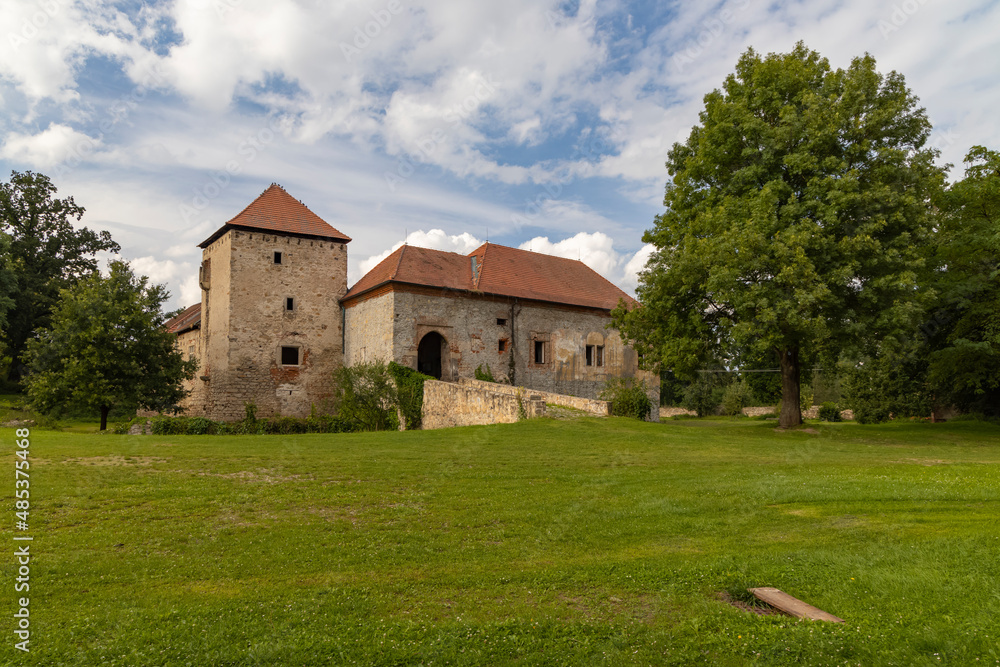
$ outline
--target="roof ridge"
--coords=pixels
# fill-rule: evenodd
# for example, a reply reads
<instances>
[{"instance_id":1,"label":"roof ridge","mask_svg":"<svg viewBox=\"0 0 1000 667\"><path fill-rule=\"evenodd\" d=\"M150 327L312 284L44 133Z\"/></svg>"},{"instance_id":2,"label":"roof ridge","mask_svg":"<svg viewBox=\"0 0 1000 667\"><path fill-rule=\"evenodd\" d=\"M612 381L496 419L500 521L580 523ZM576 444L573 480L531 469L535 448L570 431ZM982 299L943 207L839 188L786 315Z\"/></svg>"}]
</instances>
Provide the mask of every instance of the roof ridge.
<instances>
[{"instance_id":1,"label":"roof ridge","mask_svg":"<svg viewBox=\"0 0 1000 667\"><path fill-rule=\"evenodd\" d=\"M398 274L399 268L402 262L402 258L408 246L404 241L397 258L396 264L391 275L390 276L389 280L394 280Z\"/></svg>"}]
</instances>

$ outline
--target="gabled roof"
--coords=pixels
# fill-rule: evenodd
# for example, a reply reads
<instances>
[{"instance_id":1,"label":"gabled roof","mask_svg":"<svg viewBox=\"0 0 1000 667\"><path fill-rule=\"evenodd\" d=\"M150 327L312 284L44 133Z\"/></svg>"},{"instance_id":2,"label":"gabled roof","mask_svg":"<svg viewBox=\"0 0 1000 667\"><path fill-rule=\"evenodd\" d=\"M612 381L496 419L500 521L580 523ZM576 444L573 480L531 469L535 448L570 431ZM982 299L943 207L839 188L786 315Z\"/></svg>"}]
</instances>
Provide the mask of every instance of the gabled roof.
<instances>
[{"instance_id":1,"label":"gabled roof","mask_svg":"<svg viewBox=\"0 0 1000 667\"><path fill-rule=\"evenodd\" d=\"M198 246L205 248L230 229L238 229L269 232L311 238L330 239L349 243L351 239L324 221L301 202L290 195L279 185L272 183L264 192L236 216L225 224Z\"/></svg>"},{"instance_id":2,"label":"gabled roof","mask_svg":"<svg viewBox=\"0 0 1000 667\"><path fill-rule=\"evenodd\" d=\"M403 245L378 264L351 288L342 300L346 302L387 283L400 283L457 290L474 291L488 294L610 310L622 299L631 304L636 302L623 291L578 260L573 260L487 243L468 255ZM473 276L473 258L476 264L476 272Z\"/></svg>"},{"instance_id":3,"label":"gabled roof","mask_svg":"<svg viewBox=\"0 0 1000 667\"><path fill-rule=\"evenodd\" d=\"M201 303L199 302L187 308L181 313L167 321L164 325L168 332L179 334L196 327L200 326L201 314Z\"/></svg>"}]
</instances>

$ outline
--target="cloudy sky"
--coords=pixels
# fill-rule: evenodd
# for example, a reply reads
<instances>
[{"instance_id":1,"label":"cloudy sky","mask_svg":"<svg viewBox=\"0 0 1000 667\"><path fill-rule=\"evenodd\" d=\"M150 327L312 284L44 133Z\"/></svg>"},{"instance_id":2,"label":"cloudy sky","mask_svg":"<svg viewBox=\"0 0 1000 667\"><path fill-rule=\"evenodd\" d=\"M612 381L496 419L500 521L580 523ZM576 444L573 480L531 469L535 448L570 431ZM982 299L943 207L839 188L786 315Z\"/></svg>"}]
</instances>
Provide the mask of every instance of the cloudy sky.
<instances>
[{"instance_id":1,"label":"cloudy sky","mask_svg":"<svg viewBox=\"0 0 1000 667\"><path fill-rule=\"evenodd\" d=\"M0 170L40 170L87 209L83 224L110 231L137 268L172 290L171 307L197 302L198 244L275 181L350 237L350 283L401 242L466 252L486 240L581 259L629 291L647 255L640 238L662 206L666 151L695 124L704 94L719 86L743 51L784 52L800 39L841 68L866 51L876 57L880 71L898 70L929 111L943 162L959 164L970 145L1000 146L1000 4L995 0L854 0L686 2L592 2L400 0L188 0L110 3L97 0L4 0L0 13Z\"/></svg>"}]
</instances>

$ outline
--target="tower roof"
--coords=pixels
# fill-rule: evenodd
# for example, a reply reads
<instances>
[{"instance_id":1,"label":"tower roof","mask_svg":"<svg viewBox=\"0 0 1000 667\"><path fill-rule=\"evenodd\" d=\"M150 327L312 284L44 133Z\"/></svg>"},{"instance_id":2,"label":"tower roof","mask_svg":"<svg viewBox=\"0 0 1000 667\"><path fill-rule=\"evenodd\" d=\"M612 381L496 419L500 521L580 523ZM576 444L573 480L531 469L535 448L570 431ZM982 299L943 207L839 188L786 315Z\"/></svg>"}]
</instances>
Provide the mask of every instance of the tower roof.
<instances>
[{"instance_id":1,"label":"tower roof","mask_svg":"<svg viewBox=\"0 0 1000 667\"><path fill-rule=\"evenodd\" d=\"M330 225L314 213L300 201L290 195L279 185L272 183L265 191L236 216L227 222L198 246L205 248L230 229L237 229L268 232L287 235L334 240L346 243L352 239Z\"/></svg>"}]
</instances>

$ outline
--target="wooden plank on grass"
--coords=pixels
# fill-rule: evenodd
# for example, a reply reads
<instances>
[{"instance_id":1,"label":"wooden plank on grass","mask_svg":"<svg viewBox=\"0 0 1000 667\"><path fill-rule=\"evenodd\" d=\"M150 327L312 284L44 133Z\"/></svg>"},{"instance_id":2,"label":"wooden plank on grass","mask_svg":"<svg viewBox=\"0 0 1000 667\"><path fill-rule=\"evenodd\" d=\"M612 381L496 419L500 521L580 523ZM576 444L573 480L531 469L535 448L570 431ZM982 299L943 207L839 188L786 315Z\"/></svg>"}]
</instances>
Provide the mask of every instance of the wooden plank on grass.
<instances>
[{"instance_id":1,"label":"wooden plank on grass","mask_svg":"<svg viewBox=\"0 0 1000 667\"><path fill-rule=\"evenodd\" d=\"M776 588L768 587L748 589L756 598L794 617L838 623L843 623L844 620L806 603Z\"/></svg>"}]
</instances>

